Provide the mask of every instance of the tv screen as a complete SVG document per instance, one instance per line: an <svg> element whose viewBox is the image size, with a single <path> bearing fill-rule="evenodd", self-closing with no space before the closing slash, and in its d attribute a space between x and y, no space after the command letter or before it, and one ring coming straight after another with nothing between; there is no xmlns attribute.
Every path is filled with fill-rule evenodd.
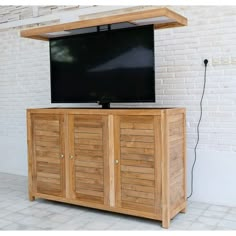
<svg viewBox="0 0 236 236"><path fill-rule="evenodd" d="M154 61L154 36L153 25L123 29L103 31L58 38L54 39L50 39L50 53L51 75L51 99L52 103L65 103L104 102L155 102L155 96Z"/></svg>

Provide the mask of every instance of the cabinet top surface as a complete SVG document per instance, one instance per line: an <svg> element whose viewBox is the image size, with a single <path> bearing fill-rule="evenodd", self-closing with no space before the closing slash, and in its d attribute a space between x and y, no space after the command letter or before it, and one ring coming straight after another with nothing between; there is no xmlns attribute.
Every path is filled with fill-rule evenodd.
<svg viewBox="0 0 236 236"><path fill-rule="evenodd" d="M96 108L31 108L27 109L27 112L32 113L46 113L63 114L61 113L73 114L77 113L78 114L101 114L105 115L114 114L121 114L126 115L130 114L137 115L144 115L161 114L162 112L175 113L185 113L185 108L112 108L108 109Z"/></svg>

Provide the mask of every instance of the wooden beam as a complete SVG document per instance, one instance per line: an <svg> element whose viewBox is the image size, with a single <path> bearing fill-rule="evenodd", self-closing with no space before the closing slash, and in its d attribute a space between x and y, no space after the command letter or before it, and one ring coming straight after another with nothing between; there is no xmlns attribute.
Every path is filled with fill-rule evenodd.
<svg viewBox="0 0 236 236"><path fill-rule="evenodd" d="M33 38L34 39L46 40L46 37L40 36L43 34L62 31L84 28L102 25L119 23L124 22L128 22L137 20L141 20L150 18L161 17L166 16L178 23L176 24L170 23L165 25L160 23L161 27L155 27L157 28L172 27L183 26L187 24L187 19L184 17L172 11L167 8L159 8L157 9L152 9L135 12L120 14L92 19L85 20L72 22L68 23L53 25L40 27L24 30L21 31L21 37Z"/></svg>

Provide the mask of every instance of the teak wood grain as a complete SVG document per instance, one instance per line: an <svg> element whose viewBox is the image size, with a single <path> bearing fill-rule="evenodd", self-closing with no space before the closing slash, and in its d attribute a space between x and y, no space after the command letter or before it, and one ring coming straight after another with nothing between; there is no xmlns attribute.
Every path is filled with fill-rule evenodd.
<svg viewBox="0 0 236 236"><path fill-rule="evenodd" d="M21 32L21 37L29 38L33 39L42 40L49 40L45 34L50 33L63 31L67 31L77 29L97 26L117 23L128 22L136 24L135 21L139 20L152 19L157 18L156 22L153 23L156 30L157 29L170 28L183 26L187 26L187 18L165 7L161 8L151 9L146 10L142 10L135 12L125 13L91 19L72 22L54 25L40 27L23 30ZM165 17L169 20L172 22L160 23L158 19L160 17ZM147 22L146 24L148 24L148 20Z"/></svg>
<svg viewBox="0 0 236 236"><path fill-rule="evenodd" d="M185 109L180 108L162 109L49 109L27 109L28 175L29 199L42 198L127 214L161 220L163 228L168 228L173 217L180 212L186 212L186 166Z"/></svg>

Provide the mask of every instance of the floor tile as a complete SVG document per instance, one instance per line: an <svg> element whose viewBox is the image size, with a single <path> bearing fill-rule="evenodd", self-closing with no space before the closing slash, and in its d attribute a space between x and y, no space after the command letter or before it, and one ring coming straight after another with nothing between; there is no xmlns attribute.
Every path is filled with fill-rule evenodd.
<svg viewBox="0 0 236 236"><path fill-rule="evenodd" d="M236 223L236 214L229 214L231 213L227 214L223 217L224 220L228 220L235 221Z"/></svg>
<svg viewBox="0 0 236 236"><path fill-rule="evenodd" d="M214 211L227 212L228 212L230 208L225 206L221 206L213 205L209 207L208 210Z"/></svg>
<svg viewBox="0 0 236 236"><path fill-rule="evenodd" d="M71 217L67 215L59 214L53 214L46 217L48 220L49 220L53 222L61 223L65 223L71 220Z"/></svg>
<svg viewBox="0 0 236 236"><path fill-rule="evenodd" d="M0 228L4 227L12 223L11 221L3 219L0 219Z"/></svg>
<svg viewBox="0 0 236 236"><path fill-rule="evenodd" d="M211 218L216 218L220 219L224 217L227 213L223 211L219 211L205 210L207 211L203 212L202 216L213 217Z"/></svg>
<svg viewBox="0 0 236 236"><path fill-rule="evenodd" d="M178 214L177 217L176 215L174 219L176 219L184 221L191 221L191 222L197 219L200 215L197 214L193 215L195 214L190 214L191 212L190 210L190 213L188 212L184 214L182 213L183 214Z"/></svg>
<svg viewBox="0 0 236 236"><path fill-rule="evenodd" d="M210 207L210 204L206 203L196 202L192 202L192 205L191 203L190 208L194 208L201 209L205 210Z"/></svg>
<svg viewBox="0 0 236 236"><path fill-rule="evenodd" d="M198 222L202 223L206 225L216 226L220 221L222 219L209 217L204 216L200 216L197 220L196 222Z"/></svg>
<svg viewBox="0 0 236 236"><path fill-rule="evenodd" d="M192 208L189 207L188 212L192 214L192 215L196 215L201 216L199 215L203 214L204 210L205 211L204 209Z"/></svg>
<svg viewBox="0 0 236 236"><path fill-rule="evenodd" d="M25 217L26 216L17 212L12 212L14 213L9 214L4 217L4 219L9 220L13 222L17 222Z"/></svg>
<svg viewBox="0 0 236 236"><path fill-rule="evenodd" d="M230 207L229 213L236 214L236 207L234 208L235 207L231 208Z"/></svg>
<svg viewBox="0 0 236 236"><path fill-rule="evenodd" d="M191 230L213 230L216 226L207 225L203 223L194 222L188 229Z"/></svg>
<svg viewBox="0 0 236 236"><path fill-rule="evenodd" d="M0 173L0 229L3 230L121 230L154 230L163 231L194 230L236 230L236 207L227 207L192 201L188 201L187 206L187 212L184 214L179 214L172 219L169 230L161 227L161 222L159 221L119 214L83 207L62 203L41 199L33 201L28 201L27 184L27 178L20 176Z"/></svg>
<svg viewBox="0 0 236 236"><path fill-rule="evenodd" d="M170 228L172 227L176 229L184 229L182 230L187 229L193 224L193 221L187 221L177 220L173 220L172 222L171 220Z"/></svg>
<svg viewBox="0 0 236 236"><path fill-rule="evenodd" d="M236 230L236 221L224 220L223 220L217 225L219 226L227 228L227 229Z"/></svg>

